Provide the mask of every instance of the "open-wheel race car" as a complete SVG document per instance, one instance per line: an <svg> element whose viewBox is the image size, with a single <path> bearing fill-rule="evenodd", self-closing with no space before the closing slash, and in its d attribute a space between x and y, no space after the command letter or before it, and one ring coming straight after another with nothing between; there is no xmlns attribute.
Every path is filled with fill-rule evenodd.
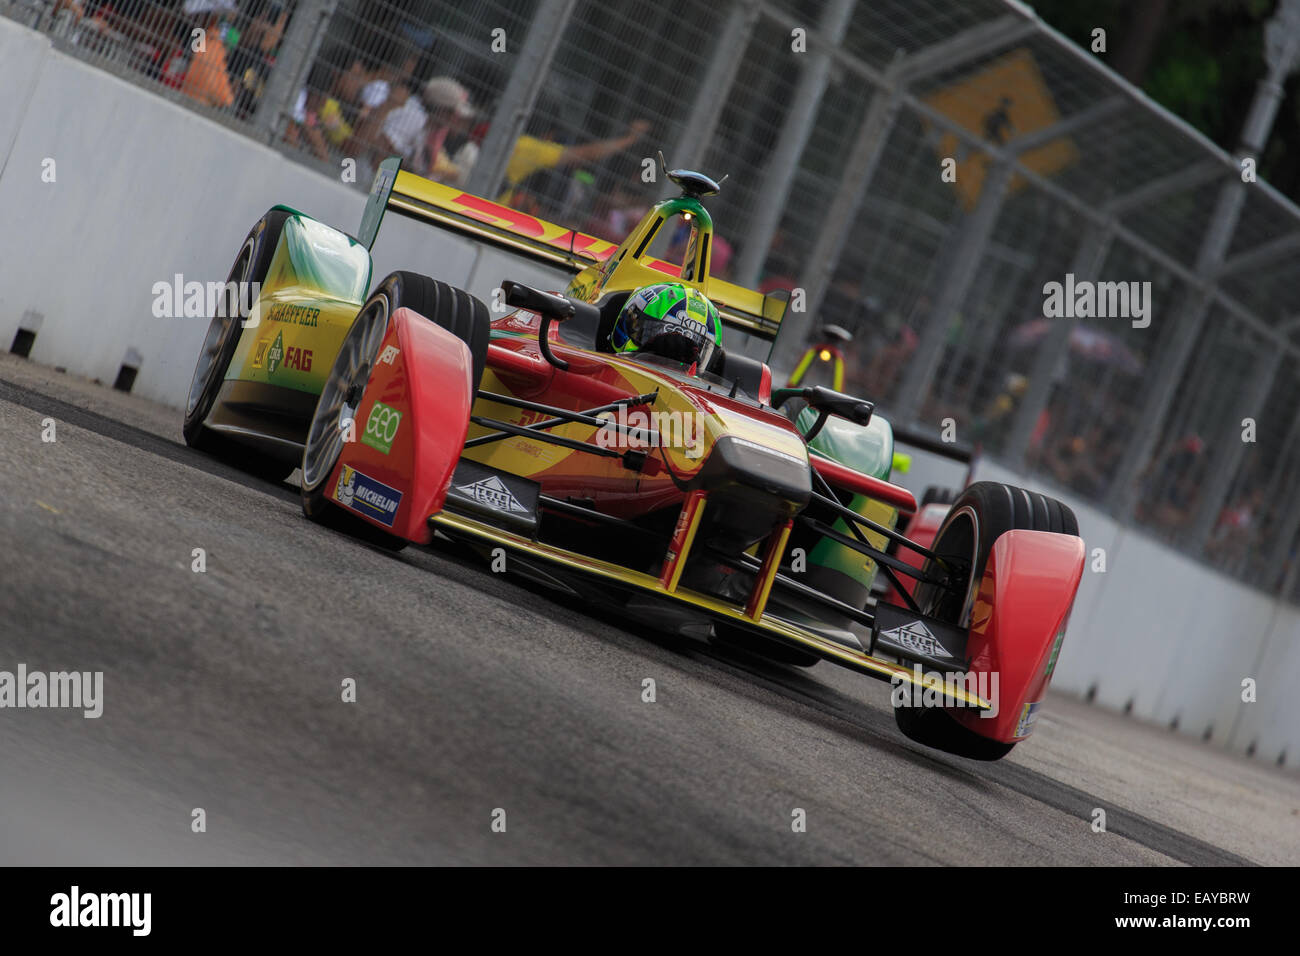
<svg viewBox="0 0 1300 956"><path fill-rule="evenodd" d="M436 532L505 559L507 568L582 595L586 588L709 626L712 639L792 665L830 661L894 684L893 709L902 732L923 744L976 759L998 759L1030 733L1052 674L1082 571L1084 550L1070 509L1044 495L1003 484L977 481L961 491L927 545L906 540L894 527L919 509L912 493L890 481L894 435L870 402L823 386L773 388L769 366L741 350L771 345L787 302L710 276L712 221L702 201L719 187L705 175L679 169L668 174L681 194L658 202L617 247L411 174L389 159L379 170L356 238L285 207L273 208L254 226L236 257L230 280L261 284L250 314L213 318L189 396L184 429L187 442L279 479L300 464L303 511L385 547L429 544ZM483 301L432 276L399 270L370 287L372 244L386 212L404 215L563 270L571 277L558 292L502 281L496 318ZM669 229L686 238L679 263L649 255ZM895 605L870 597L877 573L888 580Z"/></svg>

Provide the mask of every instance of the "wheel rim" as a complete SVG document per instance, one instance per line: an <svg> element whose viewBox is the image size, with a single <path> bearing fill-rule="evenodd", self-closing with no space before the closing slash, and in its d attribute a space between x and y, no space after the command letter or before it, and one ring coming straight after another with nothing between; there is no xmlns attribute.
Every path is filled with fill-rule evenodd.
<svg viewBox="0 0 1300 956"><path fill-rule="evenodd" d="M304 488L314 489L328 476L341 453L346 424L350 419L356 428L355 419L374 360L386 330L390 303L385 295L377 294L362 310L346 336L324 386L310 425L304 452L302 484Z"/></svg>
<svg viewBox="0 0 1300 956"><path fill-rule="evenodd" d="M196 366L187 400L186 415L192 417L208 391L219 362L219 358L227 343L228 337L236 326L236 321L242 322L246 317L242 313L243 294L242 290L251 270L254 244L253 236L248 238L228 276L227 283L235 282L239 291L237 295L238 308L235 316L214 316L211 320Z"/></svg>
<svg viewBox="0 0 1300 956"><path fill-rule="evenodd" d="M933 585L918 584L916 601L926 615L943 619L952 619L954 624L962 628L968 627L979 583L974 577L979 539L979 517L968 504L948 517L931 548L939 555L962 562L970 569L966 588L960 606L955 605L956 592L951 592ZM945 539L964 532L969 536L969 543L959 536L952 546L942 547Z"/></svg>

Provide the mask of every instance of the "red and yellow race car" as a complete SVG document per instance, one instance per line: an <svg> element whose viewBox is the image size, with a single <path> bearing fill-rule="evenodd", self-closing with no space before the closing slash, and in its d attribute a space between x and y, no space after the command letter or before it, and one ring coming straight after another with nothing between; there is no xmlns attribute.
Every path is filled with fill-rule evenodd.
<svg viewBox="0 0 1300 956"><path fill-rule="evenodd" d="M580 594L595 593L662 610L674 620L708 625L712 639L794 665L830 661L891 683L899 728L921 743L975 759L997 759L1030 734L1053 671L1082 572L1084 548L1070 509L1038 492L980 481L962 491L928 544L909 542L894 527L918 508L911 492L891 482L893 432L869 401L822 386L773 388L769 366L741 350L774 341L787 301L710 277L712 222L703 200L719 188L708 176L682 169L667 173L681 194L657 203L617 247L413 175L389 159L379 170L356 238L285 207L272 208L254 227L237 254L230 281L259 284L251 308L214 317L194 376L183 429L188 442L278 478L300 464L303 512L389 548L428 544L436 533L467 542L512 570ZM386 213L404 215L566 270L570 281L557 292L502 281L500 315L460 288L416 272L396 271L370 288L370 248ZM651 300L666 283L683 304L669 333L650 340L637 335L661 327ZM685 238L679 262L649 254L668 231ZM877 573L889 581L897 605L870 597ZM723 343L680 322L725 325Z"/></svg>

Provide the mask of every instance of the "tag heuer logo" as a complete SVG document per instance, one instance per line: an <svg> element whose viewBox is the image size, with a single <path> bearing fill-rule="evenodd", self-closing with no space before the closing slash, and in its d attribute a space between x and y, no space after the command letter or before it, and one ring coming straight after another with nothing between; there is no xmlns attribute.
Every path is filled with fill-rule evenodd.
<svg viewBox="0 0 1300 956"><path fill-rule="evenodd" d="M942 646L922 621L918 620L881 632L881 636L900 646L931 657L952 659L952 655Z"/></svg>
<svg viewBox="0 0 1300 956"><path fill-rule="evenodd" d="M512 512L527 513L527 509L523 506L498 476L492 476L469 485L457 486L457 490L479 502L497 510Z"/></svg>

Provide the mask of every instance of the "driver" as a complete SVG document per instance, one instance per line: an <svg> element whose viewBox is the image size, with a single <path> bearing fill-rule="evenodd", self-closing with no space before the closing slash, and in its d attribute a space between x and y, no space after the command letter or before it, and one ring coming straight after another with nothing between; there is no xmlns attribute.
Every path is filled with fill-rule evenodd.
<svg viewBox="0 0 1300 956"><path fill-rule="evenodd" d="M631 295L621 310L610 335L610 344L616 353L642 352L672 359L690 367L691 375L707 368L716 351L721 347L721 324L717 308L698 290L679 282L666 282L640 288Z"/></svg>

